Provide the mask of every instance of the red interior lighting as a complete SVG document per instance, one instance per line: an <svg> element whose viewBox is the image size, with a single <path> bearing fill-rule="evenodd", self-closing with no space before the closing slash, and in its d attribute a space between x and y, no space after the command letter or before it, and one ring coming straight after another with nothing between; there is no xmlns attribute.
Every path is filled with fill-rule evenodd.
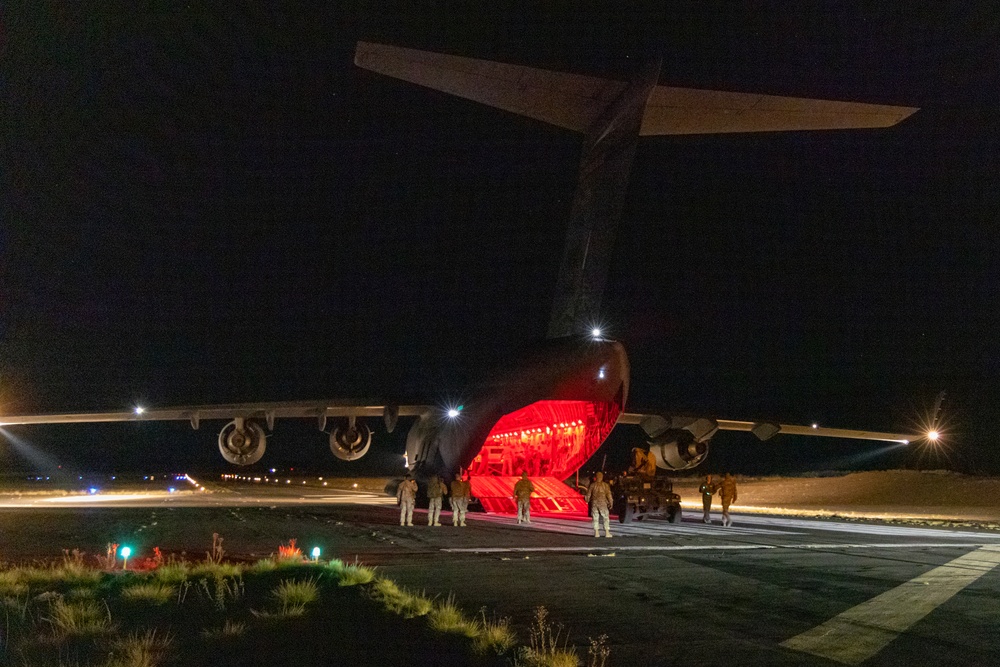
<svg viewBox="0 0 1000 667"><path fill-rule="evenodd" d="M615 402L542 400L506 415L495 424L481 450L470 466L470 472L475 476L514 476L526 471L530 477L554 477L561 480L570 476L588 460L606 438L616 422L622 408Z"/></svg>

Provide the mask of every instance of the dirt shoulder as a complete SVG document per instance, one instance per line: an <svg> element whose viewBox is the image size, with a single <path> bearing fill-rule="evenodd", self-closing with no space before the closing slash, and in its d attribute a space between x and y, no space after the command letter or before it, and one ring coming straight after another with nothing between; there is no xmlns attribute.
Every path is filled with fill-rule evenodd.
<svg viewBox="0 0 1000 667"><path fill-rule="evenodd" d="M738 500L733 511L789 514L813 516L837 516L907 522L931 523L986 524L982 527L1000 528L1000 478L970 476L944 471L897 471L860 472L836 476L752 478L737 476ZM697 488L703 478L689 478L675 481L674 487L684 500L685 507L700 506Z"/></svg>

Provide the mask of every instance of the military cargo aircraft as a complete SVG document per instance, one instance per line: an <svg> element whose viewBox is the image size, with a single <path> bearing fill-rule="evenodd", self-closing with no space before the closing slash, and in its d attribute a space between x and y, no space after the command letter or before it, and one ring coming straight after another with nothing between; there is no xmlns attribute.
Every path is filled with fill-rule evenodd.
<svg viewBox="0 0 1000 667"><path fill-rule="evenodd" d="M915 112L915 108L660 86L658 59L647 62L626 82L359 41L354 62L362 68L486 104L585 134L579 181L548 337L491 374L460 406L408 405L328 400L136 409L119 412L0 416L0 425L168 420L187 420L196 430L202 421L225 421L217 437L220 454L233 465L250 465L260 460L276 419L314 418L320 431L328 432L331 451L337 458L350 461L362 457L372 445L372 430L367 418L382 418L390 433L400 418L415 418L406 440L407 467L422 477L435 473L449 478L466 469L473 475L473 493L491 509L506 510L516 476L527 471L538 491L537 509L579 511L582 499L563 482L588 461L618 424L640 426L648 437L649 451L659 468L674 471L692 468L705 460L712 437L720 430L749 431L764 441L780 433L908 443L923 436L670 414L669 410L626 412L631 368L623 343L604 336L600 330L580 331L597 311L607 268L607 233L617 218L635 144L639 136L875 128L891 127Z"/></svg>

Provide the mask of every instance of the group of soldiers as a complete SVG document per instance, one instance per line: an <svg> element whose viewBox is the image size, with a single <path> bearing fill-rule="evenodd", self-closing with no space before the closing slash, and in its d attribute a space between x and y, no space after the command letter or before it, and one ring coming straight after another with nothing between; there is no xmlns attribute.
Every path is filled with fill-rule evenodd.
<svg viewBox="0 0 1000 667"><path fill-rule="evenodd" d="M469 503L471 499L472 485L467 472L452 482L450 488L450 501L454 526L466 526L465 521ZM396 495L400 508L400 526L413 526L412 518L418 486L411 473L398 486ZM427 495L429 500L428 519L427 526L440 526L440 516L443 505L443 497L449 494L449 487L436 475L432 475L428 482ZM530 523L530 499L535 490L534 486L525 471L513 488L518 511L517 518L518 523Z"/></svg>
<svg viewBox="0 0 1000 667"><path fill-rule="evenodd" d="M730 505L737 500L737 493L736 480L727 472L721 482L717 484L712 480L712 475L707 475L704 481L699 488L699 492L702 496L704 513L703 522L707 524L711 523L710 512L714 493L718 492L721 498L722 506L722 526L732 526L732 521L729 514Z"/></svg>
<svg viewBox="0 0 1000 667"><path fill-rule="evenodd" d="M457 478L451 482L450 491L450 501L452 512L452 525L463 527L467 525L465 521L472 489L467 472L464 476ZM397 489L397 497L400 507L400 526L413 526L412 518L418 486L411 473L402 481ZM449 487L435 474L429 479L427 493L429 501L428 526L440 526L440 516L443 504L443 496L449 494Z"/></svg>
<svg viewBox="0 0 1000 667"><path fill-rule="evenodd" d="M610 511L613 504L613 498L610 485L604 481L602 472L597 472L594 481L588 486L585 497L590 506L595 537L600 537L600 527L602 523L605 537L610 538ZM737 499L736 480L727 472L720 483L715 484L709 474L699 488L703 500L704 514L703 521L707 524L711 522L710 515L713 495L718 492L721 498L723 527L733 525L728 510ZM472 489L468 471L450 483L450 500L452 511L452 526L464 526ZM400 526L413 526L412 517L418 486L410 473L400 484L396 493L400 508ZM440 517L444 496L449 494L449 487L436 475L432 475L428 483L427 495L429 500L428 526L441 526ZM525 471L514 486L513 495L517 505L517 523L530 523L530 498L535 489Z"/></svg>

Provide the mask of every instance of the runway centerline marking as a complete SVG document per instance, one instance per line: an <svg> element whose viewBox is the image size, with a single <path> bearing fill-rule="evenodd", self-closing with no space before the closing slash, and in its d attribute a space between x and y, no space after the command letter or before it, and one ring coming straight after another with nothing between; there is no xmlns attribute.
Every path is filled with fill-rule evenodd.
<svg viewBox="0 0 1000 667"><path fill-rule="evenodd" d="M1000 546L987 545L940 566L852 608L816 627L781 643L783 647L830 659L848 665L858 665L884 649L890 642L973 582L1000 565Z"/></svg>
<svg viewBox="0 0 1000 667"><path fill-rule="evenodd" d="M820 543L810 544L767 545L761 544L701 545L609 545L548 547L485 547L441 548L443 553L479 553L483 554L500 553L572 553L626 551L696 551L729 550L820 549L865 549L926 548L978 548L991 546L980 543L969 544L941 543L906 543L854 544ZM1000 547L994 547L1000 554Z"/></svg>

